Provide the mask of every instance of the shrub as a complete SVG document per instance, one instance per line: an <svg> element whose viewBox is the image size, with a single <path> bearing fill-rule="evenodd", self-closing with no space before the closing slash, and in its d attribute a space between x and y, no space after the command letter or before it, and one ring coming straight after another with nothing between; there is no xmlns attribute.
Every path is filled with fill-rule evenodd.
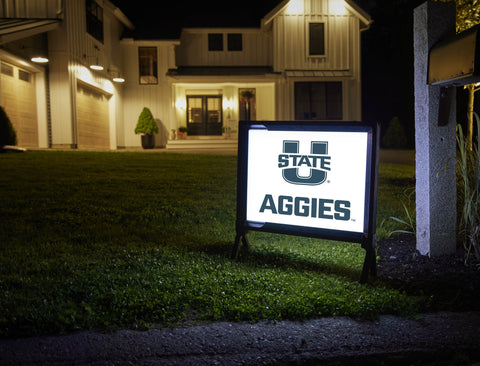
<svg viewBox="0 0 480 366"><path fill-rule="evenodd" d="M144 107L138 119L135 131L136 134L142 133L146 135L152 135L158 133L159 131L158 127L151 112L148 108Z"/></svg>
<svg viewBox="0 0 480 366"><path fill-rule="evenodd" d="M403 126L400 121L398 117L394 117L390 122L382 139L382 143L385 148L397 149L401 149L407 147L407 140Z"/></svg>
<svg viewBox="0 0 480 366"><path fill-rule="evenodd" d="M17 139L15 130L2 106L0 106L0 146L9 145L17 145Z"/></svg>

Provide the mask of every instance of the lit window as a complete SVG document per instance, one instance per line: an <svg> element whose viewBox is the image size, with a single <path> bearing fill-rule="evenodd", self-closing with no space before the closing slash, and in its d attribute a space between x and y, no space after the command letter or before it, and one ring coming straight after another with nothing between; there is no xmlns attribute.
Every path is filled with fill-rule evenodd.
<svg viewBox="0 0 480 366"><path fill-rule="evenodd" d="M158 84L157 58L157 47L139 47L139 80L140 84Z"/></svg>

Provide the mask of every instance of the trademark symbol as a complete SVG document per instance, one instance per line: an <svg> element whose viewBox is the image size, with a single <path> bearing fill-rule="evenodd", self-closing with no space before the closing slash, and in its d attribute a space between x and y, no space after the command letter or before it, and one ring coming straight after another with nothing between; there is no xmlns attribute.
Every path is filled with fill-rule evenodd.
<svg viewBox="0 0 480 366"><path fill-rule="evenodd" d="M351 219L352 222L356 222L356 219Z"/></svg>
<svg viewBox="0 0 480 366"><path fill-rule="evenodd" d="M330 180L327 180L327 183L330 183Z"/></svg>

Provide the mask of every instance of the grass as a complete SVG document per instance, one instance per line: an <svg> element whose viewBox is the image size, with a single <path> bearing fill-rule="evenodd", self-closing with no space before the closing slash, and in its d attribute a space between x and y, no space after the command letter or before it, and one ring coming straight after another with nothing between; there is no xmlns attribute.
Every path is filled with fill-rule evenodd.
<svg viewBox="0 0 480 366"><path fill-rule="evenodd" d="M409 296L379 284L362 286L358 283L365 252L356 244L254 232L249 234L251 249L249 255L236 262L229 259L235 234L236 196L236 156L172 154L168 153L68 152L43 151L0 155L0 337L57 334L86 329L141 328L220 320L297 319L337 315L372 317L382 314L412 314L424 299ZM397 226L388 216L402 216L403 208L399 199L407 186L411 186L415 168L395 165L382 165L380 171L378 234L383 238Z"/></svg>

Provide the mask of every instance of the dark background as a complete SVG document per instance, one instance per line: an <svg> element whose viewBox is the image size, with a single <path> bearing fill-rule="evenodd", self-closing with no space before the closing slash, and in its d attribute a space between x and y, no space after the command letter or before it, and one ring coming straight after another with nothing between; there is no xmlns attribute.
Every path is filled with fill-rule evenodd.
<svg viewBox="0 0 480 366"><path fill-rule="evenodd" d="M414 102L413 79L413 9L424 2L424 0L354 0L357 4L371 16L374 21L369 30L362 33L362 116L365 121L380 122L383 132L393 117L398 116L405 129L410 147L414 148ZM131 37L147 39L178 39L182 27L260 27L261 18L273 9L282 0L204 1L193 2L182 0L152 2L145 0L112 0L134 24L136 28ZM464 122L466 118L466 92L461 88L457 88L457 110L458 122ZM477 100L475 111L479 111L479 104Z"/></svg>

